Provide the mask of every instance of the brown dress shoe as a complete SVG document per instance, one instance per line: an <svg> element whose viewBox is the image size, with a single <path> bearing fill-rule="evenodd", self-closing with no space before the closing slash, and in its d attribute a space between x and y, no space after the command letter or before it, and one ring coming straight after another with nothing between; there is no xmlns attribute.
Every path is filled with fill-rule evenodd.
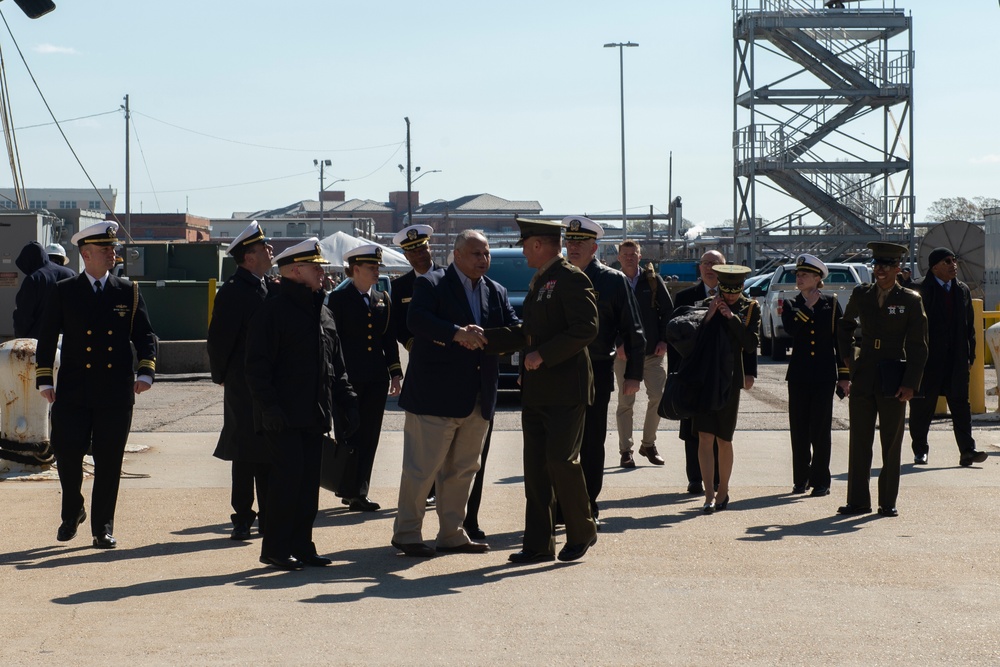
<svg viewBox="0 0 1000 667"><path fill-rule="evenodd" d="M403 552L404 555L411 557L419 557L426 558L436 556L436 550L421 542L404 544L392 539L391 545L397 549Z"/></svg>
<svg viewBox="0 0 1000 667"><path fill-rule="evenodd" d="M653 465L664 465L665 463L664 459L659 455L655 445L651 445L649 446L641 446L638 451L640 456L645 456Z"/></svg>
<svg viewBox="0 0 1000 667"><path fill-rule="evenodd" d="M632 451L628 451L621 454L621 462L620 464L622 468L635 468L636 466L633 456Z"/></svg>

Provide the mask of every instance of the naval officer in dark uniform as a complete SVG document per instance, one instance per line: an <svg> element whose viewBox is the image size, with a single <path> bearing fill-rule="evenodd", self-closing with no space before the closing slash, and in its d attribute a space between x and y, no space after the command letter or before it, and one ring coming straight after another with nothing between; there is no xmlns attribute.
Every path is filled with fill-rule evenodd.
<svg viewBox="0 0 1000 667"><path fill-rule="evenodd" d="M896 502L899 486L901 445L904 434L904 415L906 405L919 385L928 354L927 337L927 320L919 295L899 285L896 279L906 247L894 243L872 242L868 244L873 254L875 283L858 286L853 290L838 328L840 350L851 377L849 392L850 435L847 504L838 509L838 514L851 515L871 512L870 478L875 424L878 419L882 454L882 466L878 480L878 514L890 517L897 516ZM861 327L860 350L855 354L854 332L859 323ZM905 364L900 380L893 369L903 359Z"/></svg>
<svg viewBox="0 0 1000 667"><path fill-rule="evenodd" d="M784 329L793 338L792 353L787 369L789 428L791 441L794 494L804 493L811 487L813 497L829 495L833 393L838 383L845 395L850 384L848 368L841 363L836 330L843 311L835 295L821 293L820 289L829 273L827 266L818 258L810 254L801 254L796 260L795 280L799 293L794 299L784 300L781 316Z"/></svg>
<svg viewBox="0 0 1000 667"><path fill-rule="evenodd" d="M624 274L601 263L596 257L598 241L604 234L604 228L584 216L570 216L563 219L568 261L587 275L596 294L599 317L598 335L588 347L593 372L595 397L593 402L586 410L584 432L580 452L580 459L587 485L594 521L600 530L598 499L603 483L609 402L615 385L614 365L617 341L621 339L626 359L622 390L625 395L633 396L638 392L643 376L645 341L636 298Z"/></svg>
<svg viewBox="0 0 1000 667"><path fill-rule="evenodd" d="M375 244L366 244L347 251L344 255L351 284L330 294L327 301L341 341L349 380L359 398L360 428L344 443L349 448L343 476L337 486L337 494L351 511L372 512L380 509L380 505L368 498L370 481L381 432L387 396L399 396L403 377L394 329L396 314L392 309L389 295L377 289L383 248Z"/></svg>
<svg viewBox="0 0 1000 667"><path fill-rule="evenodd" d="M566 544L559 554L559 560L568 561L582 557L597 540L597 529L591 513L586 483L579 459L586 409L594 400L593 376L587 347L598 334L598 313L594 291L588 277L561 256L561 223L519 219L520 241L528 266L537 269L524 302L521 326L486 330L487 351L500 354L523 349L521 377L525 500L525 527L522 550L509 556L513 563L550 561L555 558L554 517L556 500L561 505L566 527Z"/></svg>
<svg viewBox="0 0 1000 667"><path fill-rule="evenodd" d="M261 304L250 321L246 342L245 376L254 403L254 428L267 436L271 460L266 509L267 522L262 540L260 562L281 570L298 570L306 566L329 566L331 559L319 556L311 534L318 507L323 436L337 426L338 437L349 437L358 426L357 398L349 383L334 320L323 302L324 261L317 238L313 237L282 251L274 260L281 274L281 286L276 297Z"/></svg>
<svg viewBox="0 0 1000 667"><path fill-rule="evenodd" d="M413 293L414 280L432 270L443 268L434 263L431 256L429 244L433 229L429 224L414 224L401 230L393 237L393 243L401 248L405 257L412 267L410 271L392 280L390 286L392 309L395 315L393 323L394 333L399 344L409 351L413 343L413 336L407 325L407 312Z"/></svg>
<svg viewBox="0 0 1000 667"><path fill-rule="evenodd" d="M237 262L236 272L218 289L208 330L207 345L212 381L224 386L224 422L214 456L231 462L231 505L233 509L231 540L248 540L254 520L258 519L258 532L263 533L265 514L269 456L266 438L254 431L252 398L244 376L245 343L249 321L258 308L277 288L277 283L266 275L272 266L273 250L258 223L254 220L231 242L227 252ZM258 513L253 510L255 487L257 498Z"/></svg>
<svg viewBox="0 0 1000 667"><path fill-rule="evenodd" d="M57 534L58 541L71 540L86 517L81 491L83 458L91 448L94 461L94 481L91 508L91 525L94 547L108 549L117 547L113 532L122 461L131 424L135 395L150 389L155 371L156 341L138 285L109 273L115 264L118 223L107 221L86 227L71 238L78 247L86 269L78 276L59 281L49 295L42 319L37 348L36 386L52 406L51 442L55 453L62 492L62 521ZM63 336L58 376L53 371L59 333ZM138 378L133 368L132 343L138 360Z"/></svg>

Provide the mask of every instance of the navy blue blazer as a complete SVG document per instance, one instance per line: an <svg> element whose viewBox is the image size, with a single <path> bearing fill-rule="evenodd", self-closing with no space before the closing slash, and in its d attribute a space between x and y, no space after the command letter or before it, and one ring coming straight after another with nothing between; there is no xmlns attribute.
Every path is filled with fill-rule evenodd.
<svg viewBox="0 0 1000 667"><path fill-rule="evenodd" d="M407 326L414 336L399 404L405 410L415 414L464 419L473 412L477 394L480 398L482 418L492 419L496 404L499 356L486 354L481 350L468 350L452 340L460 327L476 322L455 265L451 265L445 269L435 269L416 279L407 315ZM481 312L486 316L481 322L482 328L512 326L520 323L503 287L484 275L483 282Z"/></svg>

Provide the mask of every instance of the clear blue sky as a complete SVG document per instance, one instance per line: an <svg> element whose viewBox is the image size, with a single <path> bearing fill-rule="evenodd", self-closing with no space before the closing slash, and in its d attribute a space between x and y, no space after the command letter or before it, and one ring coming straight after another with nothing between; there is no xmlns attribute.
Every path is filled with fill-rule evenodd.
<svg viewBox="0 0 1000 667"><path fill-rule="evenodd" d="M710 226L732 217L732 7L726 0L512 1L501 3L308 0L235 1L57 0L56 12L29 21L12 2L0 2L3 13L57 119L115 111L129 93L135 130L132 146L132 211L184 211L215 218L316 197L319 184L313 158L332 159L326 180L353 179L333 186L354 197L385 201L390 190L404 190L405 115L412 120L413 166L443 170L416 183L423 202L487 192L509 199L538 200L548 214L621 212L618 51L601 47L605 42L634 41L641 45L624 53L629 212L667 211L668 153L674 154L674 195L683 196L685 218ZM918 221L933 200L951 196L1000 196L1000 38L1000 8L995 0L897 2L913 14L915 50L915 175ZM53 125L26 127L50 120L3 25L0 35L24 178L27 187L87 187L88 182ZM118 188L118 211L124 210L124 120L117 112L63 125L96 185ZM758 214L774 218L788 211L764 211ZM0 184L11 184L7 169Z"/></svg>

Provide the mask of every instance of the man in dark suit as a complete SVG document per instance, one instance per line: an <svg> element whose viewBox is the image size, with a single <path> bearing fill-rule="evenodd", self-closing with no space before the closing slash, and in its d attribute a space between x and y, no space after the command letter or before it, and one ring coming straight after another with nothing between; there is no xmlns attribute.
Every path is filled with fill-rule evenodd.
<svg viewBox="0 0 1000 667"><path fill-rule="evenodd" d="M218 289L208 330L207 345L212 381L224 386L224 422L214 456L231 462L231 505L233 509L231 540L250 540L253 521L258 518L258 533L264 532L269 456L266 437L254 431L252 398L244 374L247 329L252 316L265 299L277 289L277 283L266 276L273 259L273 249L255 220L230 243L228 252L237 263L237 271ZM255 486L257 494L258 512L253 511Z"/></svg>
<svg viewBox="0 0 1000 667"><path fill-rule="evenodd" d="M596 293L599 318L598 335L588 347L593 374L595 397L593 403L587 407L580 457L591 505L591 513L596 525L600 529L598 498L603 486L603 478L609 404L615 381L614 366L617 341L621 341L626 359L621 391L628 396L634 396L638 391L643 375L645 340L635 296L624 274L601 263L596 257L598 241L604 234L603 227L582 215L564 218L567 258L571 264L585 273L590 280Z"/></svg>
<svg viewBox="0 0 1000 667"><path fill-rule="evenodd" d="M627 240L619 245L618 256L623 272L635 296L646 343L642 377L646 390L648 402L642 429L642 438L638 453L655 465L664 465L664 460L659 454L655 444L660 418L657 410L663 394L667 375L665 366L666 356L669 347L666 341L666 326L673 313L673 302L663 280L653 272L651 265L644 269L640 270L641 248L635 241ZM619 438L619 450L622 468L635 468L633 453L633 412L636 394L627 395L624 391L627 360L624 347L620 342L616 351L615 374L619 386L616 422Z"/></svg>
<svg viewBox="0 0 1000 667"><path fill-rule="evenodd" d="M51 260L46 251L37 241L31 241L21 251L14 263L25 275L15 296L15 308L13 312L14 335L18 338L38 338L43 311L49 295L58 281L76 276L75 272L61 264L57 264Z"/></svg>
<svg viewBox="0 0 1000 667"><path fill-rule="evenodd" d="M904 430L905 407L918 387L927 357L927 320L919 295L900 286L896 279L906 247L894 243L872 242L868 244L873 254L875 283L860 285L853 290L838 327L839 350L850 373L851 384L848 388L850 426L847 504L838 509L838 514L853 515L871 512L870 478L875 425L878 420L882 455L882 466L878 480L878 514L895 518L900 474L900 453ZM900 380L892 370L898 360L906 360ZM856 357L855 330L861 324L860 350Z"/></svg>
<svg viewBox="0 0 1000 667"><path fill-rule="evenodd" d="M587 276L560 256L562 224L517 218L523 250L528 266L537 269L524 302L522 327L486 331L491 350L499 354L522 349L522 424L524 444L525 527L522 550L509 556L511 563L549 562L555 558L554 513L556 500L561 507L566 527L566 543L558 556L561 561L579 560L597 540L597 531L579 458L586 409L594 400L593 376L587 348L598 334L598 315L596 295Z"/></svg>
<svg viewBox="0 0 1000 667"><path fill-rule="evenodd" d="M371 476L380 438L387 396L399 396L402 374L397 343L393 330L397 314L392 310L389 295L377 289L383 248L375 244L364 244L345 253L350 285L330 293L327 301L340 338L349 379L358 396L360 417L360 427L343 445L348 448L342 478L337 482L336 493L351 511L370 512L379 511L380 505L368 498Z"/></svg>
<svg viewBox="0 0 1000 667"><path fill-rule="evenodd" d="M725 257L718 251L712 250L703 254L698 265L700 280L693 286L677 293L674 300L674 308L699 305L706 299L718 295L718 276L713 269L714 266L726 263ZM692 429L690 419L681 419L680 424L679 437L684 440L685 446L686 474L689 482L687 490L692 496L703 492L703 481L698 457L699 441L697 434ZM668 350L668 367L671 372L676 372L681 362L681 355L671 346ZM718 464L716 463L716 478L714 482L718 486ZM718 452L716 444L714 451L718 461Z"/></svg>
<svg viewBox="0 0 1000 667"><path fill-rule="evenodd" d="M62 521L57 534L58 541L71 540L86 517L81 491L83 458L90 448L94 461L94 482L91 507L91 526L95 548L115 548L114 521L122 462L131 424L135 395L150 389L155 371L156 342L138 285L109 274L115 263L118 223L108 221L92 225L76 233L71 241L79 247L86 270L78 276L59 281L47 300L38 337L36 386L52 406L51 442L55 452L62 493ZM59 333L63 335L58 376L54 376L54 363ZM132 343L138 360L138 378L133 371Z"/></svg>
<svg viewBox="0 0 1000 667"><path fill-rule="evenodd" d="M946 397L951 417L953 430L960 453L959 465L966 467L986 461L987 453L977 450L972 433L969 393L970 369L975 359L977 325L974 314L970 291L967 285L957 279L958 258L949 248L936 248L929 255L929 274L923 278L918 288L928 320L928 359L924 370L919 396L911 399L909 426L915 464L926 464L928 460L928 433L939 395Z"/></svg>
<svg viewBox="0 0 1000 667"><path fill-rule="evenodd" d="M282 276L278 295L260 305L249 323L246 344L245 376L253 400L255 431L266 434L271 460L268 483L265 532L262 541L260 562L281 570L299 570L305 565L326 566L333 561L319 555L312 539L312 527L317 514L323 437L335 427L334 418L339 417L338 437L351 435L358 425L357 398L349 382L335 325L328 309L323 304L324 259L315 236L285 250L274 259Z"/></svg>
<svg viewBox="0 0 1000 667"><path fill-rule="evenodd" d="M408 315L408 328L415 334L399 405L405 410L403 465L392 545L410 557L433 557L435 550L423 542L422 529L427 494L432 484L436 484L439 527L436 541L436 552L484 553L489 545L470 540L463 527L467 504L487 431L495 410L498 378L498 357L484 353L483 327L515 326L518 320L503 287L485 275L490 265L489 245L484 235L468 229L457 236L454 248L454 263L446 269L429 272L416 280Z"/></svg>

